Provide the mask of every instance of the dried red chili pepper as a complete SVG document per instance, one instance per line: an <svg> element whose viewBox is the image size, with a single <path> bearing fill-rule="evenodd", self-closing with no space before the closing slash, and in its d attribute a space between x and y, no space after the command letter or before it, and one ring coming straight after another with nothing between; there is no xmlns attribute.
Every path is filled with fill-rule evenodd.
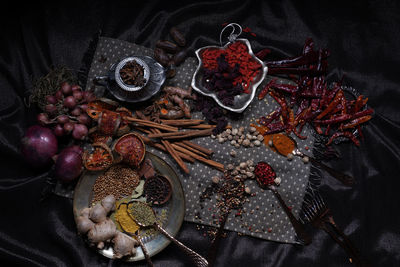
<svg viewBox="0 0 400 267"><path fill-rule="evenodd" d="M271 53L271 50L267 48L266 48L264 49L263 49L256 53L255 56L261 60L264 60L265 59L267 55Z"/></svg>
<svg viewBox="0 0 400 267"><path fill-rule="evenodd" d="M353 128L359 125L368 121L372 118L372 116L368 115L354 119L340 127L341 130L346 129Z"/></svg>
<svg viewBox="0 0 400 267"><path fill-rule="evenodd" d="M258 95L258 99L260 100L264 99L264 98L268 93L271 86L274 85L277 79L278 78L273 78L275 79L271 79L264 87L260 92Z"/></svg>
<svg viewBox="0 0 400 267"><path fill-rule="evenodd" d="M356 146L360 146L360 142L357 139L352 132L346 131L344 132L340 131L338 132L337 132L331 136L326 145L330 145L334 140L335 139L341 136L345 137L351 140Z"/></svg>

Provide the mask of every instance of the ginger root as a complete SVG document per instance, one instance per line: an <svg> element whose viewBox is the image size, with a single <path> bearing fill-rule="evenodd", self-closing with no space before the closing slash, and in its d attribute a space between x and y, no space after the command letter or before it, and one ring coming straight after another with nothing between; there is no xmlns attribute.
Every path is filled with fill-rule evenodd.
<svg viewBox="0 0 400 267"><path fill-rule="evenodd" d="M117 230L115 223L107 216L109 213L115 209L115 196L109 195L102 200L102 201L91 208L85 208L81 210L80 214L76 219L77 227L79 234L87 234L87 237L92 246L96 246L99 250L105 248L105 243L112 241L114 247L115 257L119 258L136 254L136 248L138 244L136 240Z"/></svg>
<svg viewBox="0 0 400 267"><path fill-rule="evenodd" d="M132 255L136 254L136 248L138 245L138 241L121 232L117 232L115 236L112 241L114 245L113 246L114 253L116 258L121 258L125 256Z"/></svg>
<svg viewBox="0 0 400 267"><path fill-rule="evenodd" d="M94 227L89 230L88 234L88 238L91 243L97 243L110 240L115 236L117 231L116 226L112 220L108 218L94 225Z"/></svg>

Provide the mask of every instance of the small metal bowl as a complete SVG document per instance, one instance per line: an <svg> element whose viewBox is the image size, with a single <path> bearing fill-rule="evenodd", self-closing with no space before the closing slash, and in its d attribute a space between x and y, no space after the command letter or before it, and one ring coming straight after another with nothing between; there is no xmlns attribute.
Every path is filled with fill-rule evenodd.
<svg viewBox="0 0 400 267"><path fill-rule="evenodd" d="M129 57L124 59L118 63L115 69L115 80L118 85L122 89L127 91L132 92L138 91L145 87L150 77L150 70L148 65L141 59L137 57ZM145 81L143 85L141 86L137 86L129 85L123 82L120 72L123 67L128 63L134 61L142 67L143 67L144 71L144 77Z"/></svg>
<svg viewBox="0 0 400 267"><path fill-rule="evenodd" d="M216 101L218 105L230 111L238 113L242 113L248 106L254 98L257 88L264 79L268 71L268 67L259 59L255 56L247 39L235 39L234 42L241 42L245 44L248 48L248 52L252 57L256 61L261 65L261 70L253 80L251 84L248 88L250 92L248 93L243 93L234 97L234 102L233 106L228 106L223 104L218 98L216 93L207 89L204 84L203 78L204 72L203 64L201 57L202 51L209 49L224 50L233 42L229 42L222 47L214 46L209 46L203 47L195 51L197 57L199 61L197 68L193 76L191 85L193 89L202 94L211 97Z"/></svg>

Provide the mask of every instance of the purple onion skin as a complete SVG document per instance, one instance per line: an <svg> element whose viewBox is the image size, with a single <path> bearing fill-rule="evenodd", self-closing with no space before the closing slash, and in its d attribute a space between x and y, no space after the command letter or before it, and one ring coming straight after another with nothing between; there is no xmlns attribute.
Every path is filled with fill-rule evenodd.
<svg viewBox="0 0 400 267"><path fill-rule="evenodd" d="M65 98L63 104L66 107L70 109L73 109L76 105L76 101L74 97L73 96L69 96Z"/></svg>
<svg viewBox="0 0 400 267"><path fill-rule="evenodd" d="M83 89L78 85L72 85L71 90L72 88L72 92L76 91L80 91Z"/></svg>
<svg viewBox="0 0 400 267"><path fill-rule="evenodd" d="M56 104L57 102L57 98L55 96L51 95L47 96L46 95L46 100L48 104Z"/></svg>
<svg viewBox="0 0 400 267"><path fill-rule="evenodd" d="M56 99L58 100L62 100L63 98L63 94L61 90L58 90L55 94Z"/></svg>
<svg viewBox="0 0 400 267"><path fill-rule="evenodd" d="M50 121L48 115L45 113L41 113L37 115L37 120L40 125L44 126L50 123Z"/></svg>
<svg viewBox="0 0 400 267"><path fill-rule="evenodd" d="M53 162L52 158L57 152L58 148L58 144L57 139L51 130L47 128L37 125L29 127L21 141L21 152L27 163L31 166L35 168L42 168L48 166Z"/></svg>
<svg viewBox="0 0 400 267"><path fill-rule="evenodd" d="M77 140L84 140L88 133L88 129L85 125L81 124L75 124L75 126L72 133L72 137Z"/></svg>
<svg viewBox="0 0 400 267"><path fill-rule="evenodd" d="M65 148L58 156L55 165L55 177L60 181L64 183L69 183L78 178L81 173L83 169L82 159L81 155L74 150L74 148Z"/></svg>
<svg viewBox="0 0 400 267"><path fill-rule="evenodd" d="M77 119L80 124L85 124L83 125L89 126L91 122L91 118L87 115L86 114L82 114L80 115L79 115Z"/></svg>
<svg viewBox="0 0 400 267"><path fill-rule="evenodd" d="M80 154L78 155L82 156L84 149L77 145L73 145L71 146L66 148L62 151L66 150L64 151L68 151L70 150L74 152Z"/></svg>
<svg viewBox="0 0 400 267"><path fill-rule="evenodd" d="M61 85L61 91L62 91L64 95L70 95L72 93L72 89L71 85L67 82L63 82Z"/></svg>
<svg viewBox="0 0 400 267"><path fill-rule="evenodd" d="M57 124L53 130L54 135L58 137L61 137L65 135L65 132L62 125L58 124Z"/></svg>

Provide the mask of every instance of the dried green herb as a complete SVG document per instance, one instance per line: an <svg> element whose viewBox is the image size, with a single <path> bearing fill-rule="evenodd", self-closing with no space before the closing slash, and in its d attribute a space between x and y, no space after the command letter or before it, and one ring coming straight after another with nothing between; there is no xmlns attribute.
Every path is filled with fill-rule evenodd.
<svg viewBox="0 0 400 267"><path fill-rule="evenodd" d="M66 67L62 66L63 67L57 67L52 69L48 74L37 79L33 81L33 89L28 101L28 106L33 103L35 103L44 111L47 104L46 100L46 96L55 94L55 92L59 90L60 86L63 82L67 82L71 84L77 84L78 82L77 78L74 72ZM62 110L62 105L60 102L57 106L58 110Z"/></svg>
<svg viewBox="0 0 400 267"><path fill-rule="evenodd" d="M129 211L132 216L139 225L144 226L144 227L153 225L156 221L156 217L154 213L152 208L145 203L144 202L136 201L132 201L129 205Z"/></svg>

